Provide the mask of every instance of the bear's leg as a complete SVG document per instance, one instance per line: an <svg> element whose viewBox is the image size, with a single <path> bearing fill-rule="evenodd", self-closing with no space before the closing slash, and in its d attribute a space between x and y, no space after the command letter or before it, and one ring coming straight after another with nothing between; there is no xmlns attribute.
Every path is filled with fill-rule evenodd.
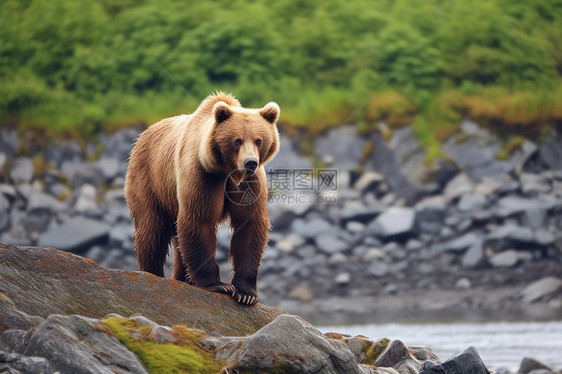
<svg viewBox="0 0 562 374"><path fill-rule="evenodd" d="M150 210L145 206L141 214L133 214L135 227L134 243L137 253L137 262L140 270L148 272L158 276L164 277L164 263L166 258L171 237L174 232L174 228L173 221L165 211L154 204Z"/></svg>
<svg viewBox="0 0 562 374"><path fill-rule="evenodd" d="M258 301L257 286L257 278L263 250L267 243L269 222L263 222L248 218L241 222L232 220L233 232L229 254L232 259L234 270L234 276L231 283L235 288L234 298L240 303L252 305Z"/></svg>
<svg viewBox="0 0 562 374"><path fill-rule="evenodd" d="M175 236L172 239L174 254L173 268L172 279L188 283L192 285L194 284L191 281L187 272L186 265L183 260L181 256L181 251L180 253L179 246L177 236Z"/></svg>
<svg viewBox="0 0 562 374"><path fill-rule="evenodd" d="M186 278L193 284L208 291L222 293L232 295L234 291L234 286L221 282L219 274L219 268L215 258L216 244L216 227L214 223L204 224L191 222L187 219L178 219L178 242L180 251L179 255L187 267Z"/></svg>

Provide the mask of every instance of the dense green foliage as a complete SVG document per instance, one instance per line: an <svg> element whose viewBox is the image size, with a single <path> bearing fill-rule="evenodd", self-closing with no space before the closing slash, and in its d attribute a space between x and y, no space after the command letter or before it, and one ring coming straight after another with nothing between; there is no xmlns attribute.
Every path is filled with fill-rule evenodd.
<svg viewBox="0 0 562 374"><path fill-rule="evenodd" d="M529 128L560 122L562 118L562 0L493 0L489 1L389 0L315 1L293 0L200 1L186 2L159 0L3 0L0 4L0 120L5 123L46 128L52 133L77 130L86 134L100 129L140 122L146 123L181 112L191 111L204 96L216 89L232 92L247 106L261 106L271 99L279 102L283 111L281 123L287 126L303 126L313 130L354 121L366 126L382 117L398 124L413 120L421 140L429 141L434 129L452 127L464 114L494 123Z"/></svg>

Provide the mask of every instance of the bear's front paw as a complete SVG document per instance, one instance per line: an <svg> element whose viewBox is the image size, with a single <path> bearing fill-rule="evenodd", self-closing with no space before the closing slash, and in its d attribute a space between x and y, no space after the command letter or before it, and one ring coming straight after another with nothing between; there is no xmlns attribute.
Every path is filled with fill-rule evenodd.
<svg viewBox="0 0 562 374"><path fill-rule="evenodd" d="M259 298L258 300L257 292L247 289L248 288L244 289L235 288L235 293L234 291L233 297L238 303L246 305L252 305L258 302Z"/></svg>
<svg viewBox="0 0 562 374"><path fill-rule="evenodd" d="M229 284L220 283L220 284L212 286L204 287L205 290L212 292L226 294L230 296L234 297L236 291L234 286Z"/></svg>

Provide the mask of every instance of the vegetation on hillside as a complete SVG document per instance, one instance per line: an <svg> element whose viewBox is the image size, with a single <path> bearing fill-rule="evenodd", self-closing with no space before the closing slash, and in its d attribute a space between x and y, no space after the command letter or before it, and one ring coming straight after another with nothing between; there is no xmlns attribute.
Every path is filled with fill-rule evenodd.
<svg viewBox="0 0 562 374"><path fill-rule="evenodd" d="M382 118L391 126L411 122L425 145L452 132L463 116L519 132L536 133L546 126L560 124L562 118L562 0L502 0L480 1L396 0L304 1L296 0L196 1L187 3L167 0L91 0L80 2L72 0L3 0L0 4L0 119L2 124L45 129L48 134L79 133L83 135L134 123L150 123L163 117L193 110L204 96L217 89L232 92L247 106L260 106L273 99L282 106L281 126L306 128L312 132L346 122L357 123L367 130Z"/></svg>

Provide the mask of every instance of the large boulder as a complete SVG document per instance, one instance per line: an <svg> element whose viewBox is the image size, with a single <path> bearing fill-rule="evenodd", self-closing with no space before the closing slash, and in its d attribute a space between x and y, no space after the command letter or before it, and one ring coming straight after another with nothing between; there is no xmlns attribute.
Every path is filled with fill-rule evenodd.
<svg viewBox="0 0 562 374"><path fill-rule="evenodd" d="M244 336L253 333L284 312L259 305L248 307L240 306L228 296L205 291L175 280L158 277L144 272L109 270L87 259L50 248L28 247L0 244L0 289L3 293L0 303L0 332L10 328L23 328L36 325L38 321L34 316L45 318L52 314L80 314L87 317L102 318L111 312L126 315L141 314L161 324L182 324L199 327L210 333Z"/></svg>

